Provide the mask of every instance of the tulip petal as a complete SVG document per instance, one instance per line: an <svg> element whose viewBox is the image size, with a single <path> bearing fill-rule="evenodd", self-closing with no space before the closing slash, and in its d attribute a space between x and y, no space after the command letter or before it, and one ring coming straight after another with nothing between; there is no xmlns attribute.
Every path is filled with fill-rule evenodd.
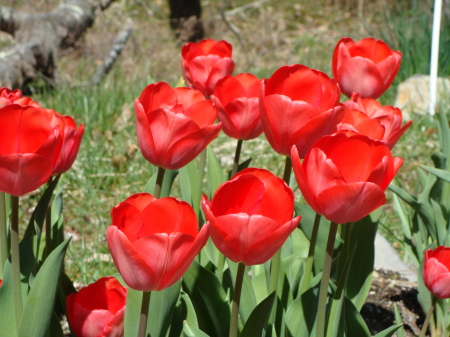
<svg viewBox="0 0 450 337"><path fill-rule="evenodd" d="M144 225L140 232L140 238L145 237L160 233L165 233L169 235L172 233L181 232L194 237L196 236L198 232L197 219L194 211L190 205L184 201L180 201L174 198L163 198L152 201L142 212L141 216L144 222ZM131 219L126 220L130 221Z"/></svg>
<svg viewBox="0 0 450 337"><path fill-rule="evenodd" d="M306 123L317 116L318 112L315 108L306 102L298 101L292 101L289 97L282 95L270 95L262 98L262 110L261 117L265 134L267 139L273 148L277 153L289 156L292 145L296 145L293 138L294 134Z"/></svg>
<svg viewBox="0 0 450 337"><path fill-rule="evenodd" d="M171 108L177 104L177 94L171 86L166 83L162 82L157 83L148 85L142 92L138 100L142 106L143 110L147 113L154 110L160 109Z"/></svg>
<svg viewBox="0 0 450 337"><path fill-rule="evenodd" d="M157 279L157 275L154 270L150 268L146 260L149 257L142 257L130 242L126 236L115 226L110 226L107 230L107 243L115 264L119 272L128 286L133 289L143 291L149 291L153 290L154 284ZM152 256L151 259L157 259L159 254Z"/></svg>
<svg viewBox="0 0 450 337"><path fill-rule="evenodd" d="M358 182L349 184L336 186L328 189L318 195L316 201L323 215L329 220L338 223L356 222L373 211L385 203L385 196L383 190L381 190L379 186L369 182Z"/></svg>
<svg viewBox="0 0 450 337"><path fill-rule="evenodd" d="M205 93L205 96L209 97L213 92L216 85L218 81L224 77L233 73L235 66L234 61L229 57L222 57L216 61L213 65L209 74L206 85L207 93Z"/></svg>
<svg viewBox="0 0 450 337"><path fill-rule="evenodd" d="M293 168L296 180L301 191L303 196L312 209L316 212L321 214L321 212L314 196L310 189L306 175L297 150L296 146L294 145L291 152L291 156Z"/></svg>
<svg viewBox="0 0 450 337"><path fill-rule="evenodd" d="M260 115L259 102L259 98L250 98L242 97L234 100L227 104L223 111L219 111L219 120L223 121L223 129L226 134L233 138L247 140L256 138L262 133L263 129Z"/></svg>
<svg viewBox="0 0 450 337"><path fill-rule="evenodd" d="M363 97L370 97L376 99L386 90L380 73L375 64L370 60L360 57L353 57L345 62L338 70L337 77L339 78L339 82L342 92L349 97L355 92L359 93Z"/></svg>
<svg viewBox="0 0 450 337"><path fill-rule="evenodd" d="M442 299L449 298L450 298L450 272L446 272L439 275L433 280L430 291L436 296Z"/></svg>

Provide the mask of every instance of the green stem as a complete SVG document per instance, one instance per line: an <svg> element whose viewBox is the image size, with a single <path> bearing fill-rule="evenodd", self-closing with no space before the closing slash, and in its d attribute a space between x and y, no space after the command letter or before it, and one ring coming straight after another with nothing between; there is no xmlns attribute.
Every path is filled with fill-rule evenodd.
<svg viewBox="0 0 450 337"><path fill-rule="evenodd" d="M292 162L291 158L287 156L286 159L285 164L285 168L283 176L283 179L286 183L289 186L292 169Z"/></svg>
<svg viewBox="0 0 450 337"><path fill-rule="evenodd" d="M231 176L232 178L239 170L239 160L243 142L242 138L237 141L237 145L236 147L234 160L232 169Z"/></svg>
<svg viewBox="0 0 450 337"><path fill-rule="evenodd" d="M160 198L163 181L164 179L165 169L161 167L158 167L157 177L156 180L153 196L158 199Z"/></svg>
<svg viewBox="0 0 450 337"><path fill-rule="evenodd" d="M331 272L332 259L333 255L334 247L338 225L334 222L330 222L330 227L325 256L319 295L318 305L316 337L324 337L325 333L326 321L325 323L327 305L328 285Z"/></svg>
<svg viewBox="0 0 450 337"><path fill-rule="evenodd" d="M314 263L314 259L315 249L319 228L321 218L320 214L316 213L313 229L311 237L307 260L306 262L304 274L302 278L300 290L300 294L302 294L308 290L310 282L312 278L312 271Z"/></svg>
<svg viewBox="0 0 450 337"><path fill-rule="evenodd" d="M23 308L22 303L20 272L19 238L19 198L15 196L11 196L11 253L12 275L13 288L14 300L14 307L16 322L17 330L19 327Z"/></svg>
<svg viewBox="0 0 450 337"><path fill-rule="evenodd" d="M197 217L197 219L200 219L200 207L202 192L203 180L206 162L207 150L206 148L199 156L199 159L197 167L199 187L193 190L195 191L192 195L192 205L195 213Z"/></svg>
<svg viewBox="0 0 450 337"><path fill-rule="evenodd" d="M0 192L0 279L3 279L3 270L9 255L7 237L7 227L6 229L7 224L6 217L7 217L6 210L5 196L5 192Z"/></svg>
<svg viewBox="0 0 450 337"><path fill-rule="evenodd" d="M432 296L433 298L425 320L421 331L419 337L425 337L426 333L429 323L434 311L435 305L437 301L437 296L436 298L433 294Z"/></svg>
<svg viewBox="0 0 450 337"><path fill-rule="evenodd" d="M143 291L143 295L142 299L141 310L140 314L139 323L138 333L137 337L145 337L147 326L149 308L150 304L151 292L149 291Z"/></svg>
<svg viewBox="0 0 450 337"><path fill-rule="evenodd" d="M52 228L51 217L52 205L51 200L46 211L45 226L46 235L45 240L46 243L45 248L45 257L48 257L51 251L51 230L52 232L51 226ZM47 182L47 186L49 186L52 182L53 178L51 176Z"/></svg>
<svg viewBox="0 0 450 337"><path fill-rule="evenodd" d="M238 319L239 309L243 280L246 266L242 263L239 263L236 277L234 293L232 307L230 325L230 330L229 337L238 337Z"/></svg>

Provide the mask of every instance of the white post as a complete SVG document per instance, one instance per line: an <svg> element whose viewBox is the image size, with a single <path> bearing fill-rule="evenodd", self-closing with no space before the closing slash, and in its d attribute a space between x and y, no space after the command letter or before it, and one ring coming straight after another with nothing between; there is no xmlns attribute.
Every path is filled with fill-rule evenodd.
<svg viewBox="0 0 450 337"><path fill-rule="evenodd" d="M435 0L434 11L433 24L432 41L431 56L430 79L430 104L429 111L430 115L434 115L435 111L437 92L437 79L438 67L439 45L440 30L441 22L442 0Z"/></svg>

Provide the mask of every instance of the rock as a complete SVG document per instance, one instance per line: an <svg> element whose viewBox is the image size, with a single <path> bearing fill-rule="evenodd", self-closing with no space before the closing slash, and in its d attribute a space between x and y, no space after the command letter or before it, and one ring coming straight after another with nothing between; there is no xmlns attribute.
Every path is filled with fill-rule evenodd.
<svg viewBox="0 0 450 337"><path fill-rule="evenodd" d="M398 87L396 100L394 106L399 108L402 112L405 120L409 120L412 113L424 115L428 114L430 101L430 76L426 75L414 75L401 83ZM439 105L450 104L450 79L439 77L437 81L437 97L436 112L439 112Z"/></svg>

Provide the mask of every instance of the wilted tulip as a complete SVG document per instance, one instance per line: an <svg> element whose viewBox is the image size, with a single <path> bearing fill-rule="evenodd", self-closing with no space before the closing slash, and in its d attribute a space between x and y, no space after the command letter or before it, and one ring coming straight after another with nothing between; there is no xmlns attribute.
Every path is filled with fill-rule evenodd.
<svg viewBox="0 0 450 337"><path fill-rule="evenodd" d="M248 140L258 137L262 132L262 125L260 116L259 95L261 81L251 74L243 73L235 76L228 76L220 80L217 84L211 99L218 109L218 118L223 124L223 131L229 136L236 139Z"/></svg>
<svg viewBox="0 0 450 337"><path fill-rule="evenodd" d="M233 73L235 65L232 59L232 45L225 41L217 41L210 39L206 39L197 43L191 42L184 45L182 49L182 70L183 76L188 87L200 90L207 98L211 95L217 82L224 77Z"/></svg>
<svg viewBox="0 0 450 337"><path fill-rule="evenodd" d="M344 133L330 136L325 136L312 146L301 163L297 149L293 146L292 153L292 160L295 176L301 191L308 204L319 214L325 216L328 220L338 223L356 222L384 204L386 199L384 192L404 161L400 157L393 158L389 148L382 142L373 140L364 135L355 135L347 137Z"/></svg>
<svg viewBox="0 0 450 337"><path fill-rule="evenodd" d="M392 106L383 106L377 101L371 98L362 98L358 93L353 93L352 99L343 103L346 108L342 122L337 126L337 130L348 130L357 132L368 136L373 139L380 140L387 144L391 150L399 139L412 123L412 120L408 121L402 128L402 123L403 119L401 110Z"/></svg>
<svg viewBox="0 0 450 337"><path fill-rule="evenodd" d="M226 257L235 262L241 262L248 266L265 263L278 251L291 233L298 225L301 219L300 215L293 219L294 203L293 191L286 185L282 179L276 177L267 170L253 168L249 168L238 173L230 180L221 185L214 194L211 202L203 195L202 207L206 217L211 226L211 237L215 245Z"/></svg>
<svg viewBox="0 0 450 337"><path fill-rule="evenodd" d="M54 166L61 151L63 127L55 115L49 113L44 109L31 106L22 106L15 104L10 104L0 109L0 124L2 128L0 135L0 190L15 196L21 196L38 188L48 181L53 171Z"/></svg>
<svg viewBox="0 0 450 337"><path fill-rule="evenodd" d="M135 100L136 124L138 144L143 155L153 165L167 169L179 169L194 159L219 133L221 129L221 123L213 124L217 116L217 110L209 99L208 101L198 90L183 88L172 88L164 82L159 82L146 87L139 98Z"/></svg>
<svg viewBox="0 0 450 337"><path fill-rule="evenodd" d="M169 197L158 199L147 193L133 195L117 205L111 210L112 224L107 230L107 241L115 264L127 285L136 290L146 291L163 290L178 281L186 271L209 237L209 225L204 225L199 232L197 218L191 206L185 202Z"/></svg>
<svg viewBox="0 0 450 337"><path fill-rule="evenodd" d="M425 285L432 294L441 299L450 298L450 247L440 246L434 250L428 249L425 253L423 272L423 277Z"/></svg>
<svg viewBox="0 0 450 337"><path fill-rule="evenodd" d="M358 93L363 97L369 97L375 99L379 97L386 91L393 81L399 69L401 62L401 53L398 51L393 51L385 42L371 38L365 38L355 42L349 37L345 37L340 40L335 48L333 56L332 67L333 74L340 86L341 90L346 96L351 97L354 92Z"/></svg>
<svg viewBox="0 0 450 337"><path fill-rule="evenodd" d="M67 315L70 324L77 337L122 337L124 333L124 321L127 292L127 288L123 287L114 277L103 277L88 286L81 288L79 292L70 294L66 300Z"/></svg>
<svg viewBox="0 0 450 337"><path fill-rule="evenodd" d="M342 107L337 106L340 96L339 86L324 73L301 65L293 65L279 68L270 79L263 81L260 100L261 106L261 116L264 132L271 146L277 153L290 156L292 145L297 147L302 159L311 145L322 136L330 134L341 120L344 112Z"/></svg>

